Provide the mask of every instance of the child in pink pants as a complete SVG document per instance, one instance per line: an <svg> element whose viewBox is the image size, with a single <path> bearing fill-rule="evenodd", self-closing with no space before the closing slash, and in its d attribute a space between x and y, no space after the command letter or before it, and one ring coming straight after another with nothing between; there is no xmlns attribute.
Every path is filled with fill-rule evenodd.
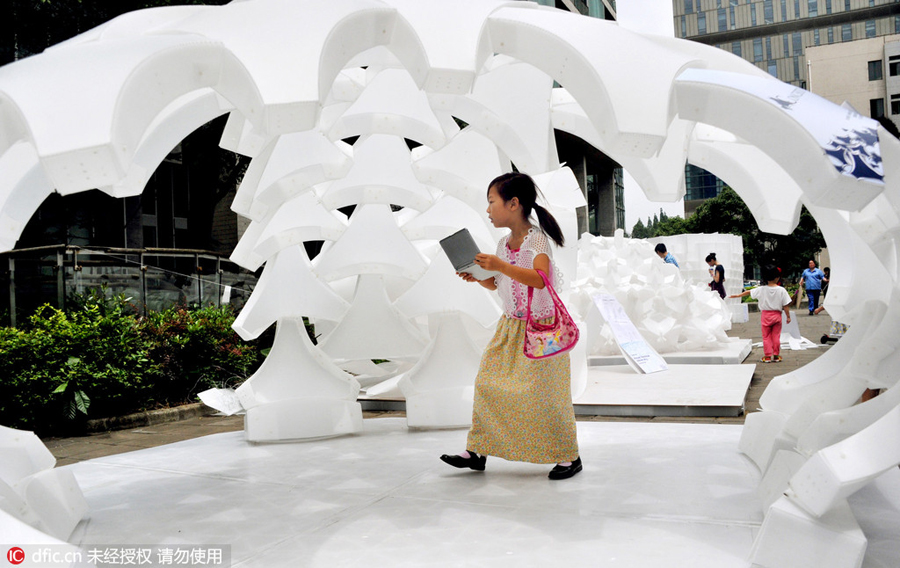
<svg viewBox="0 0 900 568"><path fill-rule="evenodd" d="M764 356L761 360L762 363L781 362L780 349L780 340L782 324L781 311L785 311L787 323L791 321L790 308L791 299L787 291L777 283L779 276L777 268L771 265L762 268L762 275L767 284L729 297L736 298L748 295L757 300L761 314L761 323L763 342Z"/></svg>

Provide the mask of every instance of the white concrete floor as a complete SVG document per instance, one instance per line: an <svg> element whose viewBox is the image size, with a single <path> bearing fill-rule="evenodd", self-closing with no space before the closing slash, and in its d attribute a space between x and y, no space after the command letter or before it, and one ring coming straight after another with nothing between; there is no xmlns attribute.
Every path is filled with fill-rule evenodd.
<svg viewBox="0 0 900 568"><path fill-rule="evenodd" d="M269 568L284 566L579 566L725 568L750 566L747 556L764 514L755 496L758 474L753 465L736 450L742 426L732 425L578 422L579 440L585 471L570 480L550 481L546 476L551 466L508 462L489 458L486 473L456 470L439 461L438 455L464 449L465 430L409 431L403 418L366 419L363 434L307 442L253 445L244 441L242 432L220 434L70 465L90 506L90 517L77 528L70 542L83 546L140 544L231 545L232 566ZM851 504L869 541L865 568L900 566L900 472L892 471L853 497Z"/></svg>

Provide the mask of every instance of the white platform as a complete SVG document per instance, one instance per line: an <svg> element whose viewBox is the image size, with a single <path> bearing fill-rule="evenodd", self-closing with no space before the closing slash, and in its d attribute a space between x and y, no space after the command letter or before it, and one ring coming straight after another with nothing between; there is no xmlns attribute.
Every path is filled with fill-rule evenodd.
<svg viewBox="0 0 900 568"><path fill-rule="evenodd" d="M752 343L751 339L729 338L730 342L722 348L714 350L677 352L661 354L667 363L673 365L677 364L720 365L736 365L742 363L752 351ZM626 365L624 357L620 355L600 356L593 355L588 357L588 366Z"/></svg>
<svg viewBox="0 0 900 568"><path fill-rule="evenodd" d="M71 466L91 507L90 519L78 527L71 542L87 547L97 543L193 544L230 543L234 567L431 566L589 566L699 568L749 567L747 556L763 515L755 494L759 473L737 450L741 426L719 425L578 422L579 442L586 469L573 479L554 482L547 479L548 466L507 462L489 458L486 473L455 470L437 460L440 454L464 448L465 430L409 431L403 419L366 419L363 434L312 442L254 445L244 442L239 431L83 462ZM900 555L900 471L893 470L854 496L850 503L870 541L864 568L894 567Z"/></svg>
<svg viewBox="0 0 900 568"><path fill-rule="evenodd" d="M756 366L757 365L670 365L668 370L650 374L638 374L628 365L589 367L586 391L575 401L576 413L610 416L739 416L743 410L744 400Z"/></svg>

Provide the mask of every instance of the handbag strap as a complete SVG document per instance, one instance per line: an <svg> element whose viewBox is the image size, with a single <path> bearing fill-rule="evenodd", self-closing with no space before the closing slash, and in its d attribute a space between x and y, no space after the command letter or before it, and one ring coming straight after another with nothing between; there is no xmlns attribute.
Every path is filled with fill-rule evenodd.
<svg viewBox="0 0 900 568"><path fill-rule="evenodd" d="M560 301L553 287L550 282L548 276L543 271L535 269L544 281L545 287L549 291L554 302L554 319L556 315L557 306ZM527 295L527 307L526 311L527 317L527 322L532 323L534 322L531 308L534 288L529 285Z"/></svg>

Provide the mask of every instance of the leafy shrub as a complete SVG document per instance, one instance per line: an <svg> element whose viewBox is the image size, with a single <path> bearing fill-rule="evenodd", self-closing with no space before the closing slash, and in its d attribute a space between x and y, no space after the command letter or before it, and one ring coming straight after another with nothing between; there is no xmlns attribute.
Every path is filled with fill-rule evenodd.
<svg viewBox="0 0 900 568"><path fill-rule="evenodd" d="M234 386L247 378L257 362L256 348L243 342L231 328L235 316L231 308L227 306L220 308L212 307L190 310L183 307L170 308L161 312L152 312L142 321L141 332L146 343L148 357L158 365L159 375L153 386L153 399L162 403L175 404L193 400L197 393L212 387Z"/></svg>
<svg viewBox="0 0 900 568"><path fill-rule="evenodd" d="M35 430L42 434L77 431L87 418L121 415L136 411L194 401L197 393L211 387L239 384L249 376L262 361L256 346L242 342L231 328L235 315L230 306L189 310L181 306L139 317L123 297L107 298L103 292L92 292L72 299L69 310L63 311L47 305L38 309L21 329L0 328L0 425Z"/></svg>

